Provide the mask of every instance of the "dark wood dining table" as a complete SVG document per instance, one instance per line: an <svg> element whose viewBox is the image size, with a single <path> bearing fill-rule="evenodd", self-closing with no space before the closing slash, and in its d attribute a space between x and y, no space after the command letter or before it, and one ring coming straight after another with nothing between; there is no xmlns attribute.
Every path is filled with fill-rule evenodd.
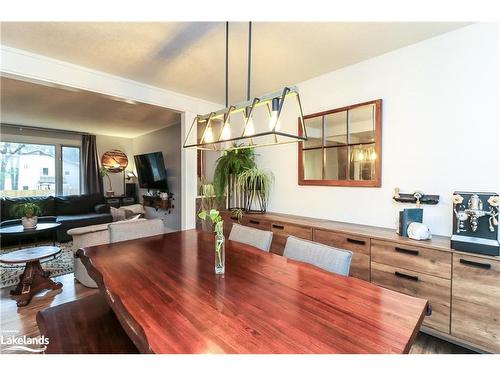
<svg viewBox="0 0 500 375"><path fill-rule="evenodd" d="M226 241L226 271L224 275L214 275L214 235L207 232L188 230L151 237L79 249L78 253L90 275L96 282L127 334L141 353L405 353L409 351L425 315L428 301L388 290L356 278L336 275L313 266L270 253L233 241Z"/></svg>

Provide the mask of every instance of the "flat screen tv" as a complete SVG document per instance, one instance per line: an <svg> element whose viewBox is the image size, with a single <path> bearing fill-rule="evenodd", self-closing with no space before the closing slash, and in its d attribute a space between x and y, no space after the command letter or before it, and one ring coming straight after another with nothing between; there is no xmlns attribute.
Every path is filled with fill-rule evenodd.
<svg viewBox="0 0 500 375"><path fill-rule="evenodd" d="M138 179L140 188L161 190L159 191L169 192L167 179L167 175L162 152L152 152L154 153L143 154L134 156L135 164L138 175Z"/></svg>

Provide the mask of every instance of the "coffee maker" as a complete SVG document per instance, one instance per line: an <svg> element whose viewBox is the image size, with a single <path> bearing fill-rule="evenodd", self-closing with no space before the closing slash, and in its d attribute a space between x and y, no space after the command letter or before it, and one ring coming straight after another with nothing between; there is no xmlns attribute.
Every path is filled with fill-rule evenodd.
<svg viewBox="0 0 500 375"><path fill-rule="evenodd" d="M498 221L500 198L497 193L461 192L454 192L453 199L453 231L451 239L451 247L454 249L469 252L495 256L500 256L500 240L498 226Z"/></svg>

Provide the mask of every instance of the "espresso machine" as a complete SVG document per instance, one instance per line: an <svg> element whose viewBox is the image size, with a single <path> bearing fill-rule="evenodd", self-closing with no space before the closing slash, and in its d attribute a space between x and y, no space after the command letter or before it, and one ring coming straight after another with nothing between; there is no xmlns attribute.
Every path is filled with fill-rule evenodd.
<svg viewBox="0 0 500 375"><path fill-rule="evenodd" d="M497 193L461 192L454 192L453 199L453 231L451 239L451 247L457 250L495 256L500 256L500 242L498 225L500 198Z"/></svg>

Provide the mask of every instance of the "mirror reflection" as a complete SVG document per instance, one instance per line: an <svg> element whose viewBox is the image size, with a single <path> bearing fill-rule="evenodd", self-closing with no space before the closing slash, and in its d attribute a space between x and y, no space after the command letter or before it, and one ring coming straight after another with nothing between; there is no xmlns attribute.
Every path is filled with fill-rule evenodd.
<svg viewBox="0 0 500 375"><path fill-rule="evenodd" d="M359 104L311 115L305 116L305 123L308 136L308 140L299 145L299 184L309 185L374 186L380 186L381 120L381 99L370 102Z"/></svg>

